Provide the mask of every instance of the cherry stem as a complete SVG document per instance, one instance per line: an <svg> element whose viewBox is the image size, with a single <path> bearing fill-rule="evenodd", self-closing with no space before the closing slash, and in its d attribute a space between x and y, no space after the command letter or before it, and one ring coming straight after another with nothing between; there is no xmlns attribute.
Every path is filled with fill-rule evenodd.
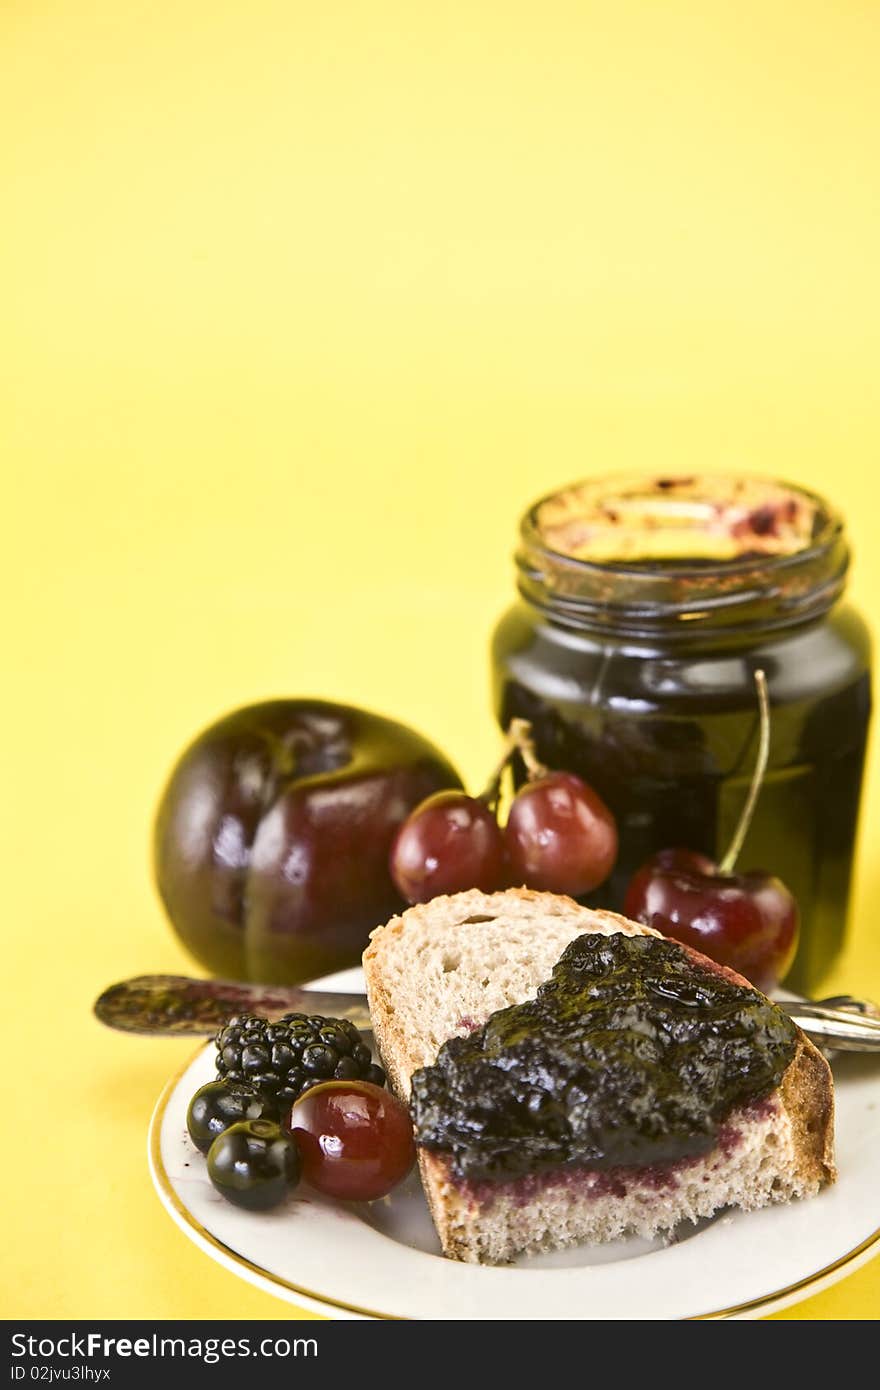
<svg viewBox="0 0 880 1390"><path fill-rule="evenodd" d="M492 810L496 809L500 795L501 780L514 752L519 751L525 765L529 781L533 781L547 774L548 768L537 759L531 724L527 719L515 718L510 721L506 736L504 754L479 798Z"/></svg>
<svg viewBox="0 0 880 1390"><path fill-rule="evenodd" d="M760 724L758 752L747 797L729 848L718 866L719 875L727 875L732 873L750 826L767 767L770 743L770 718L769 701L765 673L761 668L753 673L758 696Z"/></svg>
<svg viewBox="0 0 880 1390"><path fill-rule="evenodd" d="M532 736L532 725L527 719L516 718L511 721L508 730L508 736L513 742L513 746L521 754L530 782L547 775L548 769L537 757L534 740Z"/></svg>

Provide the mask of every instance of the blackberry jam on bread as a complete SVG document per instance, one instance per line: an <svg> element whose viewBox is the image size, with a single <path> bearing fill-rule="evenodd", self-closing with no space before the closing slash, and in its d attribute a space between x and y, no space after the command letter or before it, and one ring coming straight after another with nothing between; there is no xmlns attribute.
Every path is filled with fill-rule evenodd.
<svg viewBox="0 0 880 1390"><path fill-rule="evenodd" d="M446 1256L470 1262L502 1263L524 1252L613 1239L632 1232L649 1238L733 1204L748 1209L813 1194L835 1177L832 1145L833 1097L829 1065L785 1013L733 972L614 913L585 909L569 899L522 889L486 895L475 890L414 907L374 932L363 962L378 1048L397 1093L411 1104L425 1192Z"/></svg>

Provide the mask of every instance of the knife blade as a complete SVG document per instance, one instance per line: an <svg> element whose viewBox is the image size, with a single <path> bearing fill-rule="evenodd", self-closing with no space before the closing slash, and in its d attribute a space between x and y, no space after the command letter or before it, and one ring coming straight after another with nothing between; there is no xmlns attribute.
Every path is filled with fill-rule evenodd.
<svg viewBox="0 0 880 1390"><path fill-rule="evenodd" d="M214 1035L232 1016L250 1011L274 1020L291 1011L349 1019L360 1029L367 1030L371 1027L365 994L330 992L308 988L263 986L222 980L201 980L172 975L144 975L116 983L104 991L94 1003L93 1012L100 1022L116 1030L144 1035L178 1037Z"/></svg>

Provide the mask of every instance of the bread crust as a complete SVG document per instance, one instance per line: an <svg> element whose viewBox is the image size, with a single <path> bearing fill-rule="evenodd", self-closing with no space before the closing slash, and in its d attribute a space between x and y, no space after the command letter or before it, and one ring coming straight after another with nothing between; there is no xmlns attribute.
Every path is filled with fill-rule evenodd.
<svg viewBox="0 0 880 1390"><path fill-rule="evenodd" d="M834 1095L832 1074L828 1061L810 1040L799 1030L798 1050L780 1082L781 1101L792 1125L800 1181L807 1187L836 1182L837 1172L834 1154Z"/></svg>
<svg viewBox="0 0 880 1390"><path fill-rule="evenodd" d="M378 1047L394 1091L408 1102L412 1071L423 1063L401 1023L383 968L384 957L410 928L445 930L468 925L468 919L506 911L519 917L552 915L580 931L622 931L629 935L661 935L612 912L586 910L570 899L522 888L489 895L475 890L414 907L373 932L363 960L371 1016ZM766 1103L771 1113L753 1121L748 1108L730 1117L751 1138L761 1126L775 1134L763 1158L754 1187L732 1198L746 1208L797 1195L810 1195L836 1178L833 1148L834 1103L831 1070L824 1056L800 1031L797 1050L779 1085ZM572 1216L568 1234L558 1228L537 1233L533 1245L523 1233L519 1212L529 1204L518 1197L500 1200L473 1191L457 1179L446 1156L421 1149L418 1157L424 1193L445 1255L456 1260L498 1262L512 1258L522 1249L551 1247L576 1239L608 1239L620 1234L569 1234L590 1229L590 1204L597 1210L602 1205L577 1194L559 1197L559 1211ZM731 1161L719 1148L701 1160L707 1174L734 1171ZM746 987L753 988L744 978L686 947L693 960ZM698 1219L716 1209L710 1204L702 1209L691 1191L679 1218ZM651 1234L650 1216L640 1217L642 1234ZM563 1182L563 1175L550 1172L546 1180ZM654 1183L663 1175L663 1167L652 1169ZM673 1165L668 1166L670 1183L674 1188ZM709 1190L709 1176L701 1179ZM589 1180L589 1170L579 1170Z"/></svg>

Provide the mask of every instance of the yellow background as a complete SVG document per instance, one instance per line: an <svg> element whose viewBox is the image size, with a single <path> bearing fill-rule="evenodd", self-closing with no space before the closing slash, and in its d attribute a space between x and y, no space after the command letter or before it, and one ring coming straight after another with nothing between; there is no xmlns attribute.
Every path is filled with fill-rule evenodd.
<svg viewBox="0 0 880 1390"><path fill-rule="evenodd" d="M487 695L487 634L512 593L510 557L519 512L537 493L589 470L734 466L786 475L831 493L849 518L858 558L851 591L870 616L880 597L877 367L880 326L880 7L872 0L651 2L303 0L6 0L0 9L0 427L2 431L3 865L5 1132L2 1291L6 1316L290 1316L285 1305L248 1287L198 1253L163 1215L146 1175L145 1136L152 1103L190 1044L113 1037L90 1020L91 997L108 981L139 971L188 969L153 895L146 856L152 809L171 760L196 729L234 705L267 696L312 693L359 702L409 721L434 737L476 782L497 752ZM876 741L863 830L856 935L832 984L880 993L880 937L876 923L880 781ZM785 1315L792 1318L869 1318L880 1303L880 1261Z"/></svg>

